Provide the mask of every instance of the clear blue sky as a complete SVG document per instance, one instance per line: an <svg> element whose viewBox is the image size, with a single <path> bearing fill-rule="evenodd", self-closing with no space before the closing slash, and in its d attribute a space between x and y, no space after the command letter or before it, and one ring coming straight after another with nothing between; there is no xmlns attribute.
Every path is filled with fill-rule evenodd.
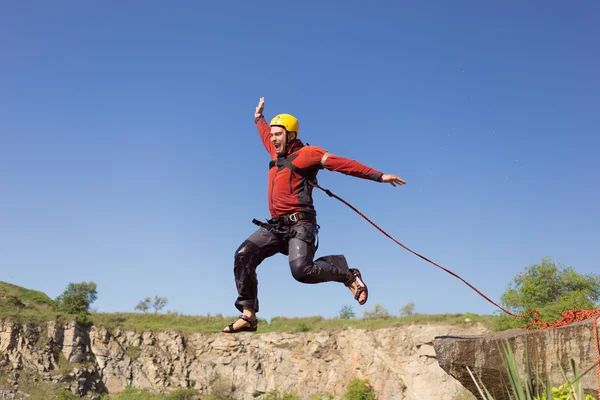
<svg viewBox="0 0 600 400"><path fill-rule="evenodd" d="M547 256L582 273L598 272L600 143L600 5L596 2L396 2L285 2L117 1L7 2L2 2L0 20L0 280L43 291L56 298L70 282L96 281L100 295L93 307L101 312L130 311L144 296L167 296L170 310L188 314L234 314L233 252L255 229L252 218L267 219L267 156L256 132L252 114L260 96L266 96L265 114L292 113L301 121L301 140L406 179L407 185L397 188L328 171L320 172L320 183L353 204L403 243L464 277L497 302L516 273ZM318 191L314 194L321 227L319 255L341 254L362 271L371 292L368 304L360 307L345 287L334 283L304 285L292 279L286 256L276 255L259 266L259 293L263 316L335 316L343 305L352 305L358 315L378 301L394 315L411 300L422 313L493 312L497 309L455 278L397 246L344 205Z"/></svg>

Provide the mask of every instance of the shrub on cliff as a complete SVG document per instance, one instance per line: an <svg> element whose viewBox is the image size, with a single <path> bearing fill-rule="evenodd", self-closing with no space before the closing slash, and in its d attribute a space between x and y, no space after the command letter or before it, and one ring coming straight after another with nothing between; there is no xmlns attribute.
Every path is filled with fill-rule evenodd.
<svg viewBox="0 0 600 400"><path fill-rule="evenodd" d="M524 272L517 275L510 284L508 289L501 297L501 305L511 312L517 314L525 313L534 309L539 310L542 320L549 322L559 319L563 311L571 309L595 309L599 307L597 303L600 298L600 276L592 273L585 275L578 274L572 267L566 267L557 264L549 258L544 258L540 264L536 264L526 267ZM504 314L498 311L499 315L492 320L491 330L499 330L517 328L524 328L529 322L530 318L515 318Z"/></svg>
<svg viewBox="0 0 600 400"><path fill-rule="evenodd" d="M89 312L89 307L97 298L97 285L93 282L83 282L79 283L70 283L63 293L55 299L55 307L57 311L72 314L77 314Z"/></svg>
<svg viewBox="0 0 600 400"><path fill-rule="evenodd" d="M343 396L344 399L349 400L376 400L377 396L374 388L370 385L367 379L352 378L346 387L346 390Z"/></svg>

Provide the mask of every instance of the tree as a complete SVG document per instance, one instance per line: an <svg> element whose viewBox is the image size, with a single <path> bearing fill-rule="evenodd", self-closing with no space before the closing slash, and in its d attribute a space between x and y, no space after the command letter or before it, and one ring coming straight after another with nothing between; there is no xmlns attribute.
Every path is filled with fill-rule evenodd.
<svg viewBox="0 0 600 400"><path fill-rule="evenodd" d="M161 310L167 305L168 301L169 300L165 297L163 297L155 296L154 300L152 303L152 307L154 308L155 312L159 312Z"/></svg>
<svg viewBox="0 0 600 400"><path fill-rule="evenodd" d="M415 303L414 301L410 301L410 302L403 306L400 311L400 315L403 316L410 316L414 314L415 308Z"/></svg>
<svg viewBox="0 0 600 400"><path fill-rule="evenodd" d="M85 314L89 313L89 307L97 298L97 285L93 282L82 282L80 283L70 283L63 293L55 299L55 309L60 312L71 314Z"/></svg>
<svg viewBox="0 0 600 400"><path fill-rule="evenodd" d="M563 311L571 309L595 309L599 307L597 303L600 298L600 276L594 274L580 275L571 267L565 267L554 262L549 258L544 258L540 264L536 264L526 267L524 272L517 274L510 284L508 289L501 297L501 305L509 311L515 314L522 314L535 309L539 311L543 321L550 322L559 319ZM492 329L499 330L513 328L524 328L529 322L530 318L514 318L503 313L492 320Z"/></svg>
<svg viewBox="0 0 600 400"><path fill-rule="evenodd" d="M160 297L157 295L155 295L154 299L147 297L136 305L134 309L146 312L152 307L157 313L161 310L167 305L168 301L167 297Z"/></svg>
<svg viewBox="0 0 600 400"><path fill-rule="evenodd" d="M139 310L144 312L145 314L150 308L152 303L152 299L149 297L146 298L138 303L135 307L134 310Z"/></svg>
<svg viewBox="0 0 600 400"><path fill-rule="evenodd" d="M374 308L370 311L366 310L363 311L363 315L365 319L370 319L383 318L381 319L389 318L389 314L387 310L380 303L376 302L373 307Z"/></svg>
<svg viewBox="0 0 600 400"><path fill-rule="evenodd" d="M352 306L348 305L343 305L339 313L339 318L342 319L350 319L355 317L355 314L353 310Z"/></svg>

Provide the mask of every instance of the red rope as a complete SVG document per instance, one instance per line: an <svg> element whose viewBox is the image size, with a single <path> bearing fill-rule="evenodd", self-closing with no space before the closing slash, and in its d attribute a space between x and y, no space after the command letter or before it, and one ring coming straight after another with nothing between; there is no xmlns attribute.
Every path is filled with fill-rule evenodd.
<svg viewBox="0 0 600 400"><path fill-rule="evenodd" d="M383 234L400 246L417 256L450 274L463 282L485 299L508 315L519 318L525 317L534 314L533 318L526 328L527 331L531 331L530 327L535 326L540 330L568 325L572 323L585 320L589 318L593 318L594 326L593 324L595 346L596 350L596 365L598 380L598 400L600 400L600 352L597 328L597 320L600 315L600 310L585 310L575 309L564 311L561 318L559 320L549 323L542 321L539 312L534 309L526 313L520 314L515 314L502 307L488 297L464 279L455 273L418 253L409 248L397 240L385 231L352 205L337 195L315 183L312 183L318 188L323 191L329 196L338 200L346 205L366 220Z"/></svg>
<svg viewBox="0 0 600 400"><path fill-rule="evenodd" d="M597 390L599 399L600 400L600 347L597 326L597 322L598 318L597 315L594 319L594 336L596 351L596 366L598 381L598 386Z"/></svg>

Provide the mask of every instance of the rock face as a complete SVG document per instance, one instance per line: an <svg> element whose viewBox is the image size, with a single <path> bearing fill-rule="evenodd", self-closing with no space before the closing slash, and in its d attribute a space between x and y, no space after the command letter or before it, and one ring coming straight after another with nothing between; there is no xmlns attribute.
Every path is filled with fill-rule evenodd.
<svg viewBox="0 0 600 400"><path fill-rule="evenodd" d="M270 333L258 334L244 333L235 335L198 333L186 335L174 330L155 332L110 331L101 327L83 328L75 324L59 326L51 322L44 326L17 325L4 319L0 324L0 374L10 375L18 382L18 371L32 371L42 380L61 383L73 392L81 395L96 392L117 393L127 387L147 389L156 393L166 392L180 388L192 387L204 393L219 393L237 399L251 400L274 390L296 391L300 398L309 399L313 395L340 398L350 378L367 378L383 399L474 399L472 395L438 366L433 346L433 337L441 335L477 335L485 332L484 328L427 325L398 327L371 330L355 329L301 333ZM14 387L3 387L0 378L0 392L17 392Z"/></svg>
<svg viewBox="0 0 600 400"><path fill-rule="evenodd" d="M473 393L479 393L467 370L467 366L479 381L479 378L496 400L509 399L501 381L508 383L508 377L503 360L503 344L509 344L514 354L521 376L525 376L528 358L532 368L538 367L543 386L548 374L556 388L565 382L560 368L562 367L569 378L574 378L569 360L573 359L580 373L595 365L596 361L596 352L593 328L594 321L590 319L585 321L562 327L531 332L516 330L474 337L464 336L448 336L436 337L434 341L435 352L440 366ZM585 393L597 398L598 378L594 368L582 378ZM535 379L535 370L531 374Z"/></svg>

